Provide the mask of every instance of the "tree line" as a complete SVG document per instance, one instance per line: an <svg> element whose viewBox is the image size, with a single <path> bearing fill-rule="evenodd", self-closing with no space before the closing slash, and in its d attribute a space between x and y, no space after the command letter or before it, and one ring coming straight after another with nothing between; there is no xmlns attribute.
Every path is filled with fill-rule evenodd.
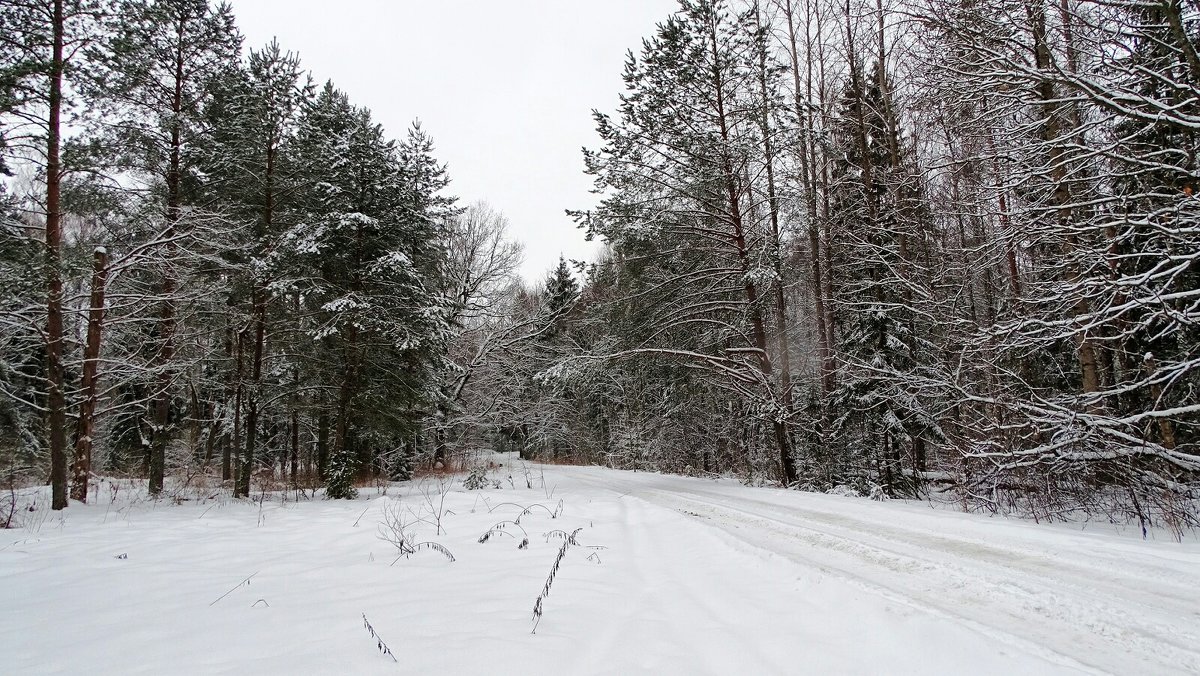
<svg viewBox="0 0 1200 676"><path fill-rule="evenodd" d="M221 477L243 498L263 473L298 485L325 484L329 497L347 497L363 474L402 479L421 461L445 462L464 392L475 370L547 325L540 291L527 290L526 317L508 323L521 252L505 235L505 217L483 203L462 208L448 192L449 177L418 122L398 141L330 81L318 87L295 55L275 43L246 51L229 5L205 0L13 0L0 6L0 131L6 180L0 184L0 303L0 447L9 484L49 480L55 510L88 498L89 478L105 473L144 475L151 495L202 472Z"/></svg>
<svg viewBox="0 0 1200 676"><path fill-rule="evenodd" d="M295 56L274 44L243 52L230 9L201 0L12 0L1 10L0 121L10 179L0 256L4 331L0 343L0 422L9 475L50 476L57 507L86 486L94 444L107 471L143 472L156 493L174 472L216 471L246 496L256 472L326 483L329 496L349 495L364 472L403 479L415 466L448 464L463 450L488 447L534 457L693 473L727 473L812 490L851 490L878 496L948 495L966 506L1055 517L1087 512L1195 525L1200 424L1200 230L1196 230L1200 9L1181 0L684 0L627 59L619 108L594 114L600 145L583 155L599 204L569 215L605 249L594 264L560 262L543 283L524 285L515 274L521 248L506 237L504 216L483 203L463 207L447 196L448 176L418 124L397 142L332 84L315 87Z"/></svg>
<svg viewBox="0 0 1200 676"><path fill-rule="evenodd" d="M626 62L618 110L594 114L601 144L584 155L602 202L574 216L607 250L590 271L567 330L567 356L548 375L568 405L563 420L582 455L618 466L705 472L738 471L822 491L845 485L864 493L910 497L943 490L970 506L1054 516L1088 511L1194 523L1200 464L1200 247L1197 149L1200 106L1200 8L1180 0L885 0L684 0Z"/></svg>

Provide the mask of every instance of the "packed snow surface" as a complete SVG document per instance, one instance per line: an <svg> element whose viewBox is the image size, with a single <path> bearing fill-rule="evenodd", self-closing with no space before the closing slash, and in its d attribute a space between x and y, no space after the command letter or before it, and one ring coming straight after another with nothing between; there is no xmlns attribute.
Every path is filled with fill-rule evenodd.
<svg viewBox="0 0 1200 676"><path fill-rule="evenodd" d="M584 468L528 466L515 462L491 471L488 489L467 491L460 476L363 489L357 501L300 500L267 493L259 501L234 501L193 490L187 501L147 501L115 484L101 484L95 503L58 512L22 512L24 527L0 532L0 672L11 674L380 674L413 673L471 674L1151 674L1200 673L1200 546L1106 525L1041 525L904 503L746 487L734 482ZM427 546L404 558L386 539L388 516L407 526L412 542L439 542L455 559ZM576 529L545 598L535 634L532 611L565 541Z"/></svg>

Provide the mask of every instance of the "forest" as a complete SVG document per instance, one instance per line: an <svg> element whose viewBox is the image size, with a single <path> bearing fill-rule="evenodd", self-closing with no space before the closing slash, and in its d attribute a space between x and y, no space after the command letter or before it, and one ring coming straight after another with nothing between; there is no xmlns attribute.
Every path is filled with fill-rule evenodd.
<svg viewBox="0 0 1200 676"><path fill-rule="evenodd" d="M517 274L522 252L499 205L457 200L450 174L418 122L395 138L332 82L318 84L287 45L245 46L230 6L205 0L3 0L0 4L0 385L0 467L7 488L50 484L54 509L95 498L95 476L139 477L153 496L208 476L245 498L266 485L323 487L326 498L350 497L370 477L400 481L435 468L460 469L469 450L519 451L521 458L703 476L734 475L749 483L886 498L941 498L965 509L1056 519L1079 515L1188 529L1200 524L1200 5L1181 0L685 0L627 55L619 107L594 112L596 142L580 158L597 200L563 216L604 247L595 261L560 260L533 284Z"/></svg>

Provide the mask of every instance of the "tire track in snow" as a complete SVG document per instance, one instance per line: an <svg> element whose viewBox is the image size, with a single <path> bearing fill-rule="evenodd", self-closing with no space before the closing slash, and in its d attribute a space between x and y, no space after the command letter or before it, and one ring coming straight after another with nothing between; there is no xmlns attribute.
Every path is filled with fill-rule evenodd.
<svg viewBox="0 0 1200 676"><path fill-rule="evenodd" d="M996 569L972 570L962 562L992 564L996 561L974 558L963 551L951 552L953 559L938 561L932 555L946 552L929 547L924 555L908 554L843 534L745 511L731 505L679 496L692 504L713 507L714 524L742 541L780 555L829 566L840 576L851 576L946 613L1019 638L1093 668L1114 673L1145 673L1148 661L1160 661L1151 673L1196 673L1200 668L1200 660L1183 628L1162 621L1149 625L1139 616L1150 608L1146 605L1133 613L1057 576L1049 567L1042 571L1036 587L1029 576L998 575ZM802 552L788 552L738 531L737 526L759 528L781 538L798 539L883 569L883 573L850 569L852 565ZM907 581L896 580L896 572Z"/></svg>
<svg viewBox="0 0 1200 676"><path fill-rule="evenodd" d="M1028 650L1059 656L1059 663L1109 673L1200 673L1200 638L1193 628L1200 597L1194 587L1146 579L1126 564L1126 569L1105 569L1037 555L1009 546L1001 546L858 518L718 492L680 478L651 475L597 477L581 472L571 474L583 482L623 492L657 506L710 517L695 520L750 546L850 581L897 601L970 623L985 634L1000 635ZM804 498L803 494L776 494L795 502Z"/></svg>
<svg viewBox="0 0 1200 676"><path fill-rule="evenodd" d="M854 531L863 536L883 539L896 544L920 544L934 549L959 552L1018 570L1037 574L1052 573L1061 578L1070 577L1081 586L1093 588L1098 584L1106 585L1129 602L1157 609L1166 603L1180 614L1194 614L1200 619L1200 607L1196 603L1180 601L1195 592L1195 586L1180 579L1177 571L1142 560L1138 562L1137 576L1121 575L1119 569L1129 567L1128 553L1122 559L1094 550L1087 552L1088 560L1073 560L1009 541L1000 546L965 536L953 537L939 534L926 528L868 521L832 511L812 509L795 505L786 507L764 500L738 497L738 502L789 519L800 519ZM688 491L689 495L712 502L718 502L728 497L718 492L697 489ZM1140 595L1154 595L1154 604L1148 604Z"/></svg>
<svg viewBox="0 0 1200 676"><path fill-rule="evenodd" d="M639 673L674 674L707 673L730 673L740 665L714 662L729 657L720 651L712 653L709 645L696 646L696 627L720 627L723 642L745 645L753 644L752 637L746 635L744 629L729 623L727 609L707 594L697 593L679 573L679 567L686 564L688 555L662 539L657 525L675 517L655 507L648 511L630 497L614 500L616 513L609 515L614 526L628 538L622 541L624 551L611 553L605 565L614 566L618 577L625 576L628 582L623 588L621 602L609 611L603 626L591 632L581 662L586 673L622 673L605 664L615 654L628 653L636 639L631 632L655 636L655 649L631 655L632 663L625 664ZM759 660L750 670L755 673L772 673L787 669L786 662L772 662L762 654L751 657L743 656L740 666Z"/></svg>

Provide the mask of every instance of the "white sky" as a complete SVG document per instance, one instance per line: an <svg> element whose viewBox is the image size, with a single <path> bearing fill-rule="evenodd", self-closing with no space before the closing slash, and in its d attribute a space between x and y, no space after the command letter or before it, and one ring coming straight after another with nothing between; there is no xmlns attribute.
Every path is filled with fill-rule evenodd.
<svg viewBox="0 0 1200 676"><path fill-rule="evenodd" d="M513 237L525 243L524 277L539 281L561 253L570 258L590 260L598 245L588 243L563 210L592 207L591 179L584 175L580 147L598 147L590 110L613 111L623 87L621 76L626 49L639 50L642 39L677 7L674 0L231 0L248 48L258 48L276 36L282 48L296 52L319 84L330 78L355 104L368 107L394 138L401 138L412 120L419 119L436 144L438 158L449 165L452 192L465 204L483 198L510 218Z"/></svg>

